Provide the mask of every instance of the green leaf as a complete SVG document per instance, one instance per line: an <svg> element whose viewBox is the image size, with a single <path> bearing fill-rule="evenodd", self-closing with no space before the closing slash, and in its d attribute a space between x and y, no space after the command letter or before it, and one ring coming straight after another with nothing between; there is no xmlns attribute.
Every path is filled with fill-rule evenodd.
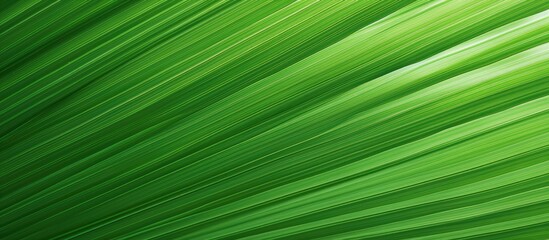
<svg viewBox="0 0 549 240"><path fill-rule="evenodd" d="M0 238L5 239L435 239L547 239L549 235L549 47L549 14L546 2L523 0L385 0L294 0L266 1L252 0L148 1L138 0L64 1L7 1L0 4Z"/></svg>

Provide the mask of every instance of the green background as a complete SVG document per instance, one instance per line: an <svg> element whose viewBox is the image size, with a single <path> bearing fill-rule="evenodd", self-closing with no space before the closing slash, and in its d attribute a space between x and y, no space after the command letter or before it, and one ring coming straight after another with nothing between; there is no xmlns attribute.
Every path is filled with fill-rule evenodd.
<svg viewBox="0 0 549 240"><path fill-rule="evenodd" d="M0 2L0 238L5 239L428 239L549 239L549 13L547 0L458 0L430 1L376 0L314 0L138 1L21 0Z"/></svg>

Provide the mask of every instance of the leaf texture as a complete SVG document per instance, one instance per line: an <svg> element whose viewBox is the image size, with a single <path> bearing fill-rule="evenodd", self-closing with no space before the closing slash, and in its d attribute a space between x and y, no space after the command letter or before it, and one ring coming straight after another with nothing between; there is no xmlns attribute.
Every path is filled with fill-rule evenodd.
<svg viewBox="0 0 549 240"><path fill-rule="evenodd" d="M549 239L549 34L549 13L547 1L523 0L209 0L145 1L141 0L55 1L22 0L0 2L0 237L6 239Z"/></svg>

